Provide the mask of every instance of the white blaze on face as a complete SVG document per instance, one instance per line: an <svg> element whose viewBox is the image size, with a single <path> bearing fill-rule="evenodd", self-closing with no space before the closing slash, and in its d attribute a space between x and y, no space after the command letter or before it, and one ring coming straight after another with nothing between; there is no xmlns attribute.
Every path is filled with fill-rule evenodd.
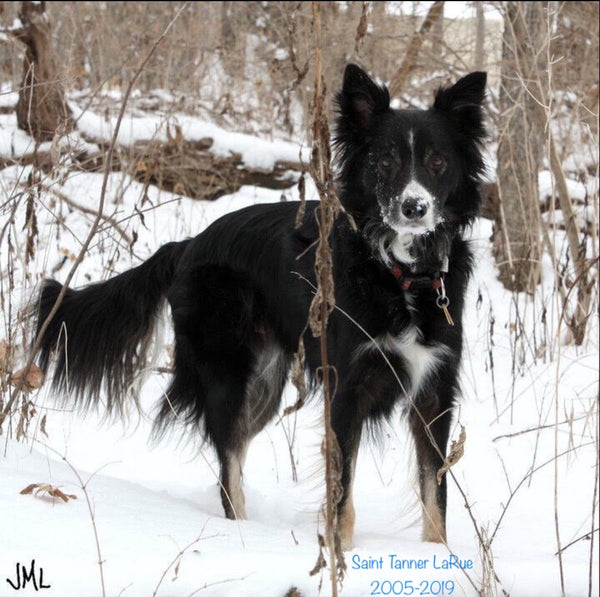
<svg viewBox="0 0 600 597"><path fill-rule="evenodd" d="M434 197L426 188L413 178L405 188L398 199L400 203L400 220L402 225L402 229L410 231L414 234L422 234L431 231L435 228L435 208ZM402 214L402 204L409 199L415 200L427 210L424 216L417 220L411 220Z"/></svg>
<svg viewBox="0 0 600 597"><path fill-rule="evenodd" d="M410 263L415 260L410 251L415 236L426 234L434 230L437 223L435 213L434 197L426 188L413 178L400 195L394 198L388 206L381 208L381 216L384 223L396 233L396 237L390 245L389 249L397 260L404 263ZM416 219L410 219L402 213L402 203L408 199L415 200L421 205L426 208L426 212L422 218Z"/></svg>
<svg viewBox="0 0 600 597"><path fill-rule="evenodd" d="M386 225L396 233L396 237L389 245L379 247L383 260L387 261L387 252L390 251L396 259L404 263L412 263L415 259L410 252L415 236L423 235L433 231L439 222L439 218L436 214L435 198L427 188L417 180L415 168L415 138L413 130L408 130L408 142L411 153L411 162L410 167L411 179L399 195L392 198L389 204L380 207L381 218ZM424 212L423 217L408 217L408 200L412 205L412 210L417 209ZM403 204L405 208L403 214Z"/></svg>

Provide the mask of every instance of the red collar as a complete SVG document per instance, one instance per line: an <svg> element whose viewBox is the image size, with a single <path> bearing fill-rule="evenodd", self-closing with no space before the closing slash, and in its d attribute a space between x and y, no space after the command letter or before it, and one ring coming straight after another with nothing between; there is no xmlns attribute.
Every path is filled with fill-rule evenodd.
<svg viewBox="0 0 600 597"><path fill-rule="evenodd" d="M395 279L400 283L403 290L413 290L421 288L432 288L437 291L442 285L442 281L447 271L447 259L445 259L441 269L432 272L424 273L412 273L408 267L394 260L391 265L390 270Z"/></svg>

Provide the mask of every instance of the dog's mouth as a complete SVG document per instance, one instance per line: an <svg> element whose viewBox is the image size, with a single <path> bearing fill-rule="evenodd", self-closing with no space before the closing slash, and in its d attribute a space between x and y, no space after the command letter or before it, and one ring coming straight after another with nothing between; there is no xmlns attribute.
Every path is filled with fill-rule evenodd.
<svg viewBox="0 0 600 597"><path fill-rule="evenodd" d="M435 230L435 226L432 226L430 222L420 221L405 221L407 222L402 222L398 225L388 225L397 235L407 235L420 236L430 234Z"/></svg>
<svg viewBox="0 0 600 597"><path fill-rule="evenodd" d="M393 227L381 220L377 219L373 219L366 223L362 231L365 238L371 246L374 252L382 262L389 265L394 260L410 263L414 260L411 249L416 238L427 235L427 231L425 227L412 228L411 230L406 229L402 230L396 227Z"/></svg>
<svg viewBox="0 0 600 597"><path fill-rule="evenodd" d="M408 235L415 236L419 236L431 234L435 230L436 226L440 223L439 218L435 218L433 212L428 212L420 218L408 218L401 214L391 218L389 214L383 213L382 216L383 224L395 234L401 236Z"/></svg>
<svg viewBox="0 0 600 597"><path fill-rule="evenodd" d="M439 253L447 254L451 235L442 217L435 218L433 226L420 221L400 222L390 225L385 219L373 218L366 222L362 231L363 235L372 247L374 254L378 256L382 263L389 265L394 261L398 261L412 267L422 262L436 261Z"/></svg>

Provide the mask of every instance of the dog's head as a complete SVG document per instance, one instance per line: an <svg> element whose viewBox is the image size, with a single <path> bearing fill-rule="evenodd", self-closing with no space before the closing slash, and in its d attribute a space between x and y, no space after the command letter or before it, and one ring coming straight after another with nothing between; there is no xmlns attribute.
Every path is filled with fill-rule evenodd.
<svg viewBox="0 0 600 597"><path fill-rule="evenodd" d="M342 89L337 97L339 112L335 142L342 186L341 199L346 208L356 219L364 232L374 235L382 253L392 253L398 259L409 263L415 259L415 247L438 229L457 229L470 223L477 213L480 204L477 186L484 168L480 147L484 135L482 103L485 93L486 73L477 72L467 75L452 86L438 91L432 106L429 110L397 110L390 108L389 92L386 87L375 82L358 66L351 64L346 67Z"/></svg>

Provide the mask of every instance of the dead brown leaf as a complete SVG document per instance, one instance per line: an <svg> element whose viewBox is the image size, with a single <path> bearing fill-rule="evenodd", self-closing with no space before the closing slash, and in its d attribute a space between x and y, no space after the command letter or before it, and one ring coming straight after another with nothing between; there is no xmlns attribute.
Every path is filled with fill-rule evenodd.
<svg viewBox="0 0 600 597"><path fill-rule="evenodd" d="M13 387L17 387L22 384L22 391L29 392L39 388L44 384L44 373L37 365L32 364L23 381L22 380L25 369L21 369L16 372L10 377L9 382Z"/></svg>
<svg viewBox="0 0 600 597"><path fill-rule="evenodd" d="M19 492L23 495L31 494L35 491L35 497L39 497L41 495L46 494L54 498L58 498L65 502L69 502L69 499L76 500L77 496L73 494L66 494L59 488L51 485L42 483L35 483L29 485Z"/></svg>
<svg viewBox="0 0 600 597"><path fill-rule="evenodd" d="M327 566L327 563L324 554L325 545L325 541L324 537L320 534L318 534L319 554L317 560L313 569L309 572L310 576L316 575L319 571Z"/></svg>
<svg viewBox="0 0 600 597"><path fill-rule="evenodd" d="M438 484L440 486L443 475L463 457L464 453L464 444L466 440L466 432L464 426L461 425L461 430L457 441L452 441L449 454L446 457L442 466L437 473L437 480Z"/></svg>
<svg viewBox="0 0 600 597"><path fill-rule="evenodd" d="M48 438L49 437L47 432L46 430L46 426L47 418L46 414L44 414L41 420L40 426L40 430L43 435Z"/></svg>

